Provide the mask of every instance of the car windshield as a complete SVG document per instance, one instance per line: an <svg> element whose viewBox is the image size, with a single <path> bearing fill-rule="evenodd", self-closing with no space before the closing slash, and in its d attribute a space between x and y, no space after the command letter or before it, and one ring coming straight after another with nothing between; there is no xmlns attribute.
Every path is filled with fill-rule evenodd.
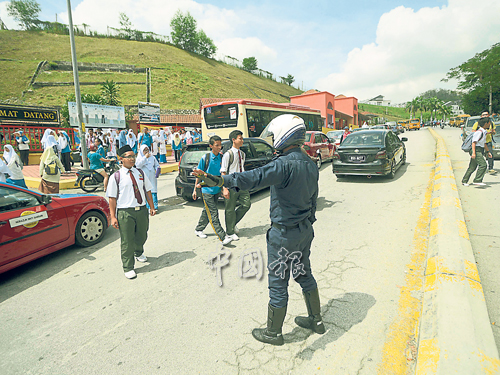
<svg viewBox="0 0 500 375"><path fill-rule="evenodd" d="M310 142L311 138L312 133L311 135L311 133L306 133L305 138L305 142Z"/></svg>
<svg viewBox="0 0 500 375"><path fill-rule="evenodd" d="M379 146L383 145L383 141L384 137L382 132L375 132L371 133L366 132L368 133L351 134L342 142L341 146Z"/></svg>
<svg viewBox="0 0 500 375"><path fill-rule="evenodd" d="M182 164L198 164L198 163L204 155L205 155L210 151L204 150L206 151L189 151L184 153L182 159Z"/></svg>

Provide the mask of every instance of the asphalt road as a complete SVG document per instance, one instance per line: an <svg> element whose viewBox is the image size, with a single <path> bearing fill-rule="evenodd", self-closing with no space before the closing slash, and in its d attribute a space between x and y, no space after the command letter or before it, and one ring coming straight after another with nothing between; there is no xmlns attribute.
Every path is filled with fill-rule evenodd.
<svg viewBox="0 0 500 375"><path fill-rule="evenodd" d="M223 287L218 287L215 273L207 263L220 246L213 231L207 227L208 239L195 238L193 231L202 209L201 202L188 203L174 196L174 174L160 177L160 213L150 220L149 237L146 246L147 264L136 264L137 280L126 280L121 269L118 231L110 228L101 244L85 249L73 246L0 276L1 374L127 374L131 373L188 374L388 374L388 366L399 366L402 357L405 362L399 369L404 372L407 357L411 366L412 344L407 336L399 336L401 323L409 315L418 317L418 310L407 299L419 301L422 295L416 290L409 296L403 292L408 285L408 273L422 266L422 260L415 256L420 250L415 237L423 227L422 214L434 160L435 142L427 130L403 133L407 138L407 164L398 170L395 179L354 177L337 180L327 162L321 168L317 218L311 258L313 272L318 282L326 330L324 335L312 334L294 324L293 319L306 311L299 286L292 281L289 288L290 300L283 330L286 345L278 348L257 342L251 336L251 329L266 323L268 296L266 270L261 280L239 278L238 273L239 257L247 250L258 250L266 260L265 234L269 226L269 190L264 190L252 196L252 207L240 224L240 240L226 247L232 253L228 265L222 268Z"/></svg>
<svg viewBox="0 0 500 375"><path fill-rule="evenodd" d="M469 234L483 288L491 324L497 347L500 348L500 276L498 271L500 267L500 234L498 214L500 210L500 198L498 193L500 184L500 160L495 160L494 169L498 172L494 175L487 174L483 180L488 185L484 187L476 187L472 185L466 187L461 185L461 180L467 169L470 159L470 155L462 151L460 147L462 143L459 129L448 127L442 130L436 128L437 132L444 138L451 160ZM473 180L475 173L473 173L469 182Z"/></svg>

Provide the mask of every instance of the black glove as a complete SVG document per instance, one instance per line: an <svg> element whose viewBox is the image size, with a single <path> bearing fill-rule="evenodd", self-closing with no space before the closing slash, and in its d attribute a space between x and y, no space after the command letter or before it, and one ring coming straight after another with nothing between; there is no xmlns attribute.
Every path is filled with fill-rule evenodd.
<svg viewBox="0 0 500 375"><path fill-rule="evenodd" d="M223 178L221 176L217 176L209 174L205 175L207 176L203 175L198 176L199 179L203 181L204 185L208 186L209 187L213 187L215 186L222 187L224 182Z"/></svg>

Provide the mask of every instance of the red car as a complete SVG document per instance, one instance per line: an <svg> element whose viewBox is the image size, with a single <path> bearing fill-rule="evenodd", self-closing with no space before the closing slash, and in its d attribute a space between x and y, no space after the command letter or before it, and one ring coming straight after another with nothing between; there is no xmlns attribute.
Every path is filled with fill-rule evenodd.
<svg viewBox="0 0 500 375"><path fill-rule="evenodd" d="M50 195L42 194L10 184L0 183L0 273L2 273L75 243L81 246L90 246L99 242L102 238L111 221L108 202L102 197L93 195L64 194Z"/></svg>
<svg viewBox="0 0 500 375"><path fill-rule="evenodd" d="M324 133L317 131L307 131L304 145L302 147L312 159L316 161L318 168L320 168L323 161L333 160L334 151L336 150L335 146L328 138Z"/></svg>

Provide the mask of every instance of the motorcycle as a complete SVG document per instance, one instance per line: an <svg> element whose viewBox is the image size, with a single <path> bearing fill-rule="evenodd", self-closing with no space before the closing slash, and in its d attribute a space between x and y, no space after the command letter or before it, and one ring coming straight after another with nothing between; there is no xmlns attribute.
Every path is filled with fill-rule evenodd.
<svg viewBox="0 0 500 375"><path fill-rule="evenodd" d="M82 169L77 171L77 179L75 183L75 187L78 186L84 191L90 193L95 191L98 187L103 186L104 178L102 175L94 170L88 169ZM105 170L109 177L110 176L121 168L120 167L117 160L112 160L109 164L105 165Z"/></svg>

